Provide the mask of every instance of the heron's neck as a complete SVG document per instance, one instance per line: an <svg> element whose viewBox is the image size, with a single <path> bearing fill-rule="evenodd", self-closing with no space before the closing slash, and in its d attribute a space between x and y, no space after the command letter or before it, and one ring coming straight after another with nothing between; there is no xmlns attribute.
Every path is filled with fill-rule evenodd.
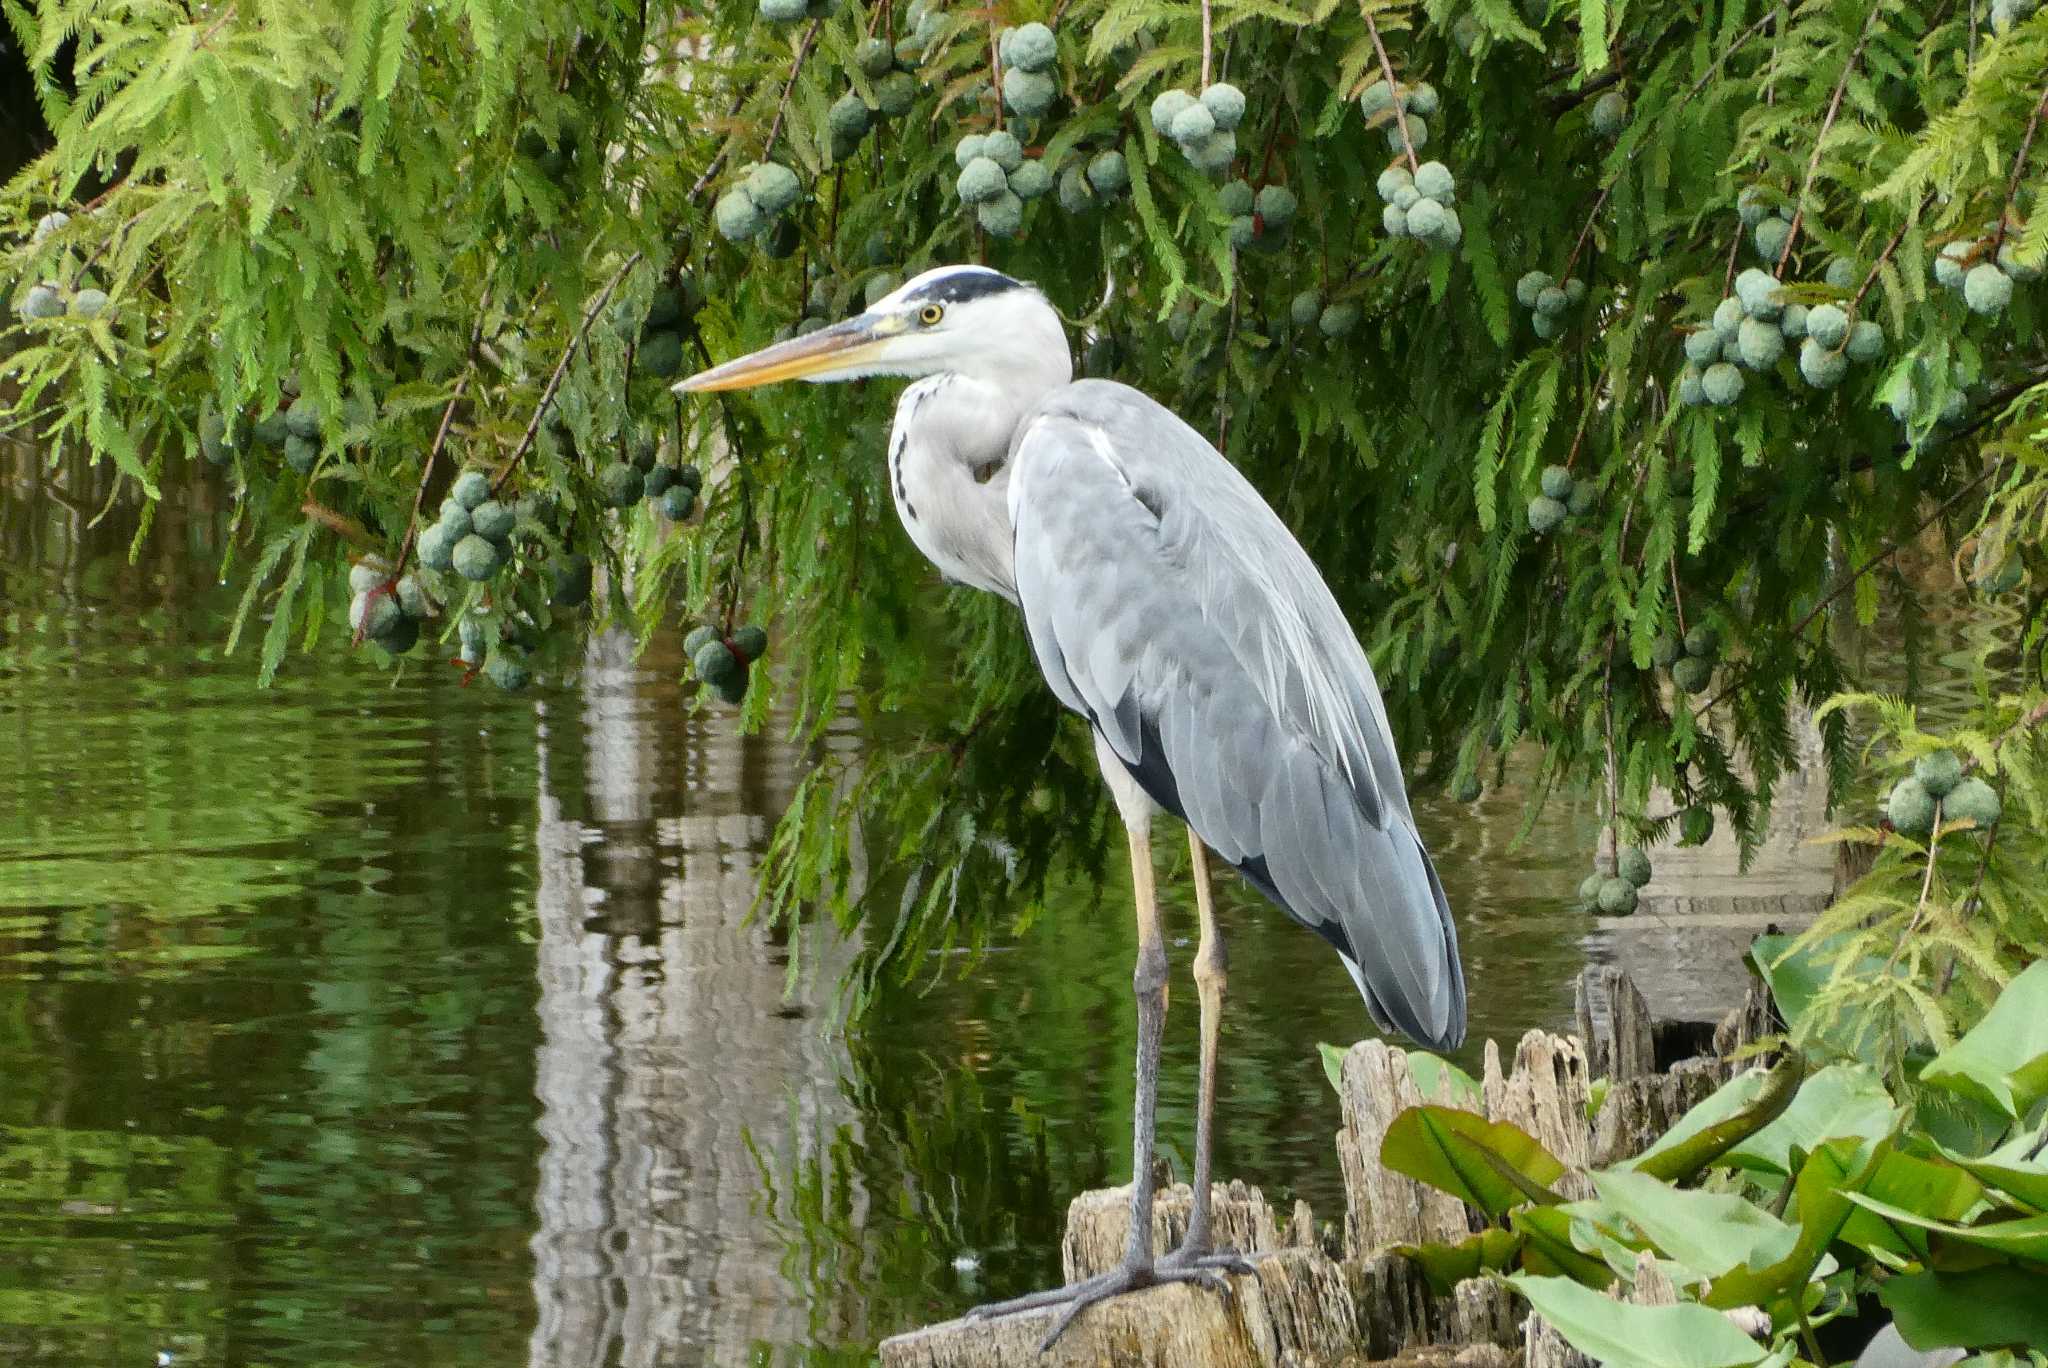
<svg viewBox="0 0 2048 1368"><path fill-rule="evenodd" d="M1015 600L1012 537L1008 508L1008 460L1011 440L1019 423L1063 378L1022 368L999 384L957 372L926 377L907 388L898 403L889 454L890 489L899 514L914 543L947 577Z"/></svg>

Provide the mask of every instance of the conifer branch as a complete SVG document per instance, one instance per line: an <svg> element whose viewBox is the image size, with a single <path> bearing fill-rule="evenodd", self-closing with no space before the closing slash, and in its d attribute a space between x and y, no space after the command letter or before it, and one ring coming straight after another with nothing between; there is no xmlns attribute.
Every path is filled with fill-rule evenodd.
<svg viewBox="0 0 2048 1368"><path fill-rule="evenodd" d="M726 144L719 149L693 183L687 195L693 200L700 196L718 175L727 158L730 147L730 138ZM746 96L744 92L736 96L727 112L727 119L735 118L744 107Z"/></svg>
<svg viewBox="0 0 2048 1368"><path fill-rule="evenodd" d="M1213 35L1212 0L1200 0L1202 56L1199 91L1207 89L1211 82Z"/></svg>
<svg viewBox="0 0 2048 1368"><path fill-rule="evenodd" d="M1781 280L1803 223L1806 204L1824 147L1825 140L1839 112L1849 79L1856 69L1863 50L1873 33L1881 7L1872 5L1862 30L1846 61L1833 90L1828 107L1813 145L1785 243L1773 270L1773 276Z"/></svg>
<svg viewBox="0 0 2048 1368"><path fill-rule="evenodd" d="M1361 8L1388 90L1395 121L1411 175L1420 167L1408 130L1403 99L1386 49L1369 7L1362 3ZM1203 11L1207 15L1207 0ZM1206 66L1206 48L1205 44L1205 70Z"/></svg>
<svg viewBox="0 0 2048 1368"><path fill-rule="evenodd" d="M998 130L1004 129L1003 72L1000 56L995 8L991 6L987 11L988 58L992 87L995 93L995 125Z"/></svg>
<svg viewBox="0 0 2048 1368"><path fill-rule="evenodd" d="M793 91L804 63L815 45L823 24L823 19L814 19L807 28L792 62L789 74L778 102L776 112L765 140L762 156L764 161L771 155L785 120Z"/></svg>
<svg viewBox="0 0 2048 1368"><path fill-rule="evenodd" d="M2002 459L1984 470L1953 492L1904 536L1889 541L1853 569L1820 599L1786 634L1788 642L1795 642L1826 608L1855 586L1862 578L1895 555L1975 490L1993 478L2004 467ZM1731 681L1693 712L1696 718L1702 717L1738 688L1739 679Z"/></svg>
<svg viewBox="0 0 2048 1368"><path fill-rule="evenodd" d="M1998 228L1989 253L1994 259L2004 245L2006 235L2015 211L2014 203L2032 142L2044 115L2048 113L2048 89L2044 89L2043 94L2030 116L2021 139L2008 180ZM2037 203L2036 212L2041 212L2041 208Z"/></svg>
<svg viewBox="0 0 2048 1368"><path fill-rule="evenodd" d="M571 335L545 386L540 399L518 445L490 488L494 497L510 479L533 444L576 352L586 338L592 324L626 275L642 258L642 253L636 250L621 264L585 309L578 326Z"/></svg>
<svg viewBox="0 0 2048 1368"><path fill-rule="evenodd" d="M466 353L464 367L441 417L436 434L421 469L399 555L391 576L394 582L402 575L416 546L423 503L435 466L450 433L453 419L472 377L489 307L489 290L485 289L476 306L477 316Z"/></svg>

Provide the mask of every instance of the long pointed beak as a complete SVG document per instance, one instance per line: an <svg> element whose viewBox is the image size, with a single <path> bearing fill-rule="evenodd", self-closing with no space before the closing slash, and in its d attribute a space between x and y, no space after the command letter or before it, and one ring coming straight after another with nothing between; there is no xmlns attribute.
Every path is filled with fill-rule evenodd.
<svg viewBox="0 0 2048 1368"><path fill-rule="evenodd" d="M773 345L686 378L671 387L677 394L740 390L792 379L830 379L830 373L861 366L876 359L885 338L867 315L860 315L832 326Z"/></svg>

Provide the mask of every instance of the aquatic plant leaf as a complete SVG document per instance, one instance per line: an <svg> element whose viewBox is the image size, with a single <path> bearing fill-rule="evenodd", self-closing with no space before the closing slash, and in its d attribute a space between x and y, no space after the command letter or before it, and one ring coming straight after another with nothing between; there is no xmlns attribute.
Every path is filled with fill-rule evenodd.
<svg viewBox="0 0 2048 1368"><path fill-rule="evenodd" d="M1782 1114L1747 1139L1732 1147L1726 1157L1730 1162L1785 1175L1796 1167L1791 1157L1794 1148L1810 1152L1827 1140L1854 1138L1877 1139L1892 1133L1900 1114L1875 1071L1867 1065L1843 1063L1824 1068L1805 1079Z"/></svg>
<svg viewBox="0 0 2048 1368"><path fill-rule="evenodd" d="M1704 1277L1712 1278L1738 1267L1764 1269L1788 1257L1797 1243L1798 1230L1737 1195L1680 1189L1642 1173L1619 1170L1592 1174L1599 1201L1576 1203L1567 1210L1604 1222L1624 1218L1659 1251Z"/></svg>
<svg viewBox="0 0 2048 1368"><path fill-rule="evenodd" d="M1788 1053L1767 1071L1751 1070L1735 1078L1690 1110L1674 1127L1628 1165L1641 1173L1675 1182L1685 1180L1777 1120L1792 1103L1803 1076L1804 1062L1796 1053Z"/></svg>
<svg viewBox="0 0 2048 1368"><path fill-rule="evenodd" d="M1524 1245L1524 1238L1520 1233L1495 1227L1479 1232L1455 1243L1439 1242L1393 1245L1391 1250L1419 1264L1433 1292L1440 1296L1449 1295L1458 1283L1487 1271L1505 1270L1513 1266Z"/></svg>
<svg viewBox="0 0 2048 1368"><path fill-rule="evenodd" d="M1379 1156L1385 1166L1456 1196L1494 1220L1523 1202L1553 1203L1563 1200L1547 1188L1565 1173L1565 1166L1532 1137L1515 1126L1455 1108L1428 1104L1405 1109L1389 1126Z"/></svg>
<svg viewBox="0 0 2048 1368"><path fill-rule="evenodd" d="M1610 1368L1746 1368L1763 1360L1767 1351L1718 1312L1696 1304L1668 1306L1637 1306L1617 1301L1568 1279L1515 1274L1507 1280L1572 1346Z"/></svg>
<svg viewBox="0 0 2048 1368"><path fill-rule="evenodd" d="M1509 1213L1510 1229L1524 1237L1521 1261L1526 1272L1546 1276L1565 1276L1591 1287L1602 1288L1611 1285L1617 1274L1606 1260L1581 1248L1574 1238L1574 1219L1563 1206L1522 1206Z"/></svg>
<svg viewBox="0 0 2048 1368"><path fill-rule="evenodd" d="M1922 1083L1935 1084L1990 1103L2012 1118L2020 1118L2048 1092L2048 959L2035 962L2007 985L1983 1020L1926 1065L1921 1075Z"/></svg>
<svg viewBox="0 0 2048 1368"><path fill-rule="evenodd" d="M1954 1345L1973 1348L2048 1344L2048 1298L2043 1298L2040 1272L2000 1266L1956 1273L1927 1271L1890 1278L1877 1288L1879 1300L1892 1312L1899 1331L1910 1346L1923 1349Z"/></svg>
<svg viewBox="0 0 2048 1368"><path fill-rule="evenodd" d="M1891 1230L1925 1232L1917 1242L1915 1257L1925 1258L1936 1253L1936 1242L1930 1236L2036 1262L2048 1263L2048 1215L2037 1215L2014 1220L1994 1221L1972 1226L1936 1219L1862 1193L1851 1193L1849 1200L1880 1218ZM2037 1297L2041 1288L2048 1288L2048 1279L2037 1273ZM1908 1245L1916 1243L1908 1236Z"/></svg>

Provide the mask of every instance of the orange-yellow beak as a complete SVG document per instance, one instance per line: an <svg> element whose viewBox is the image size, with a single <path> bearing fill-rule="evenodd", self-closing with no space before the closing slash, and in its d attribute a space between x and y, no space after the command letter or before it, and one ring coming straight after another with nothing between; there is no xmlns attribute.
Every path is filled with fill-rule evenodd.
<svg viewBox="0 0 2048 1368"><path fill-rule="evenodd" d="M794 379L832 380L849 371L858 376L877 359L887 336L864 314L809 334L783 341L684 379L671 387L675 393L703 393L746 389Z"/></svg>

